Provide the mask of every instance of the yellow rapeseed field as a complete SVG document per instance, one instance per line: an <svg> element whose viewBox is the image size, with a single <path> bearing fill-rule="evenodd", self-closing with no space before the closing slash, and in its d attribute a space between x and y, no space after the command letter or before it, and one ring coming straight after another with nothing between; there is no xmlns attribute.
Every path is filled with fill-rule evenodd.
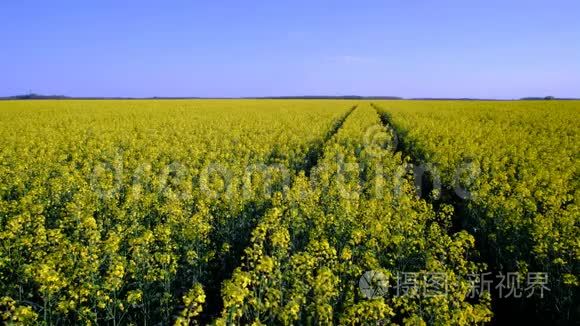
<svg viewBox="0 0 580 326"><path fill-rule="evenodd" d="M18 324L322 324L350 324L467 325L488 323L493 317L492 300L501 300L493 290L474 294L474 276L490 273L518 273L517 280L529 287L519 302L561 320L574 320L579 285L580 238L579 185L580 101L481 102L469 101L248 100L37 100L33 101L0 101L0 321ZM529 275L546 276L532 284ZM550 289L540 294L537 284Z"/></svg>

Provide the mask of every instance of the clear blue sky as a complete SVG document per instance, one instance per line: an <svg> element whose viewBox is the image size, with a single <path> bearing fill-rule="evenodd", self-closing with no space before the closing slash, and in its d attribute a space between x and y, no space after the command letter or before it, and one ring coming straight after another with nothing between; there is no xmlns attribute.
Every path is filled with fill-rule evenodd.
<svg viewBox="0 0 580 326"><path fill-rule="evenodd" d="M461 0L456 1L436 0L329 1L317 0L219 1L129 1L93 0L56 1L4 0L0 5L0 97L29 92L78 96L255 96L321 94L395 95L409 97L464 97L513 98L536 95L580 97L580 1Z"/></svg>

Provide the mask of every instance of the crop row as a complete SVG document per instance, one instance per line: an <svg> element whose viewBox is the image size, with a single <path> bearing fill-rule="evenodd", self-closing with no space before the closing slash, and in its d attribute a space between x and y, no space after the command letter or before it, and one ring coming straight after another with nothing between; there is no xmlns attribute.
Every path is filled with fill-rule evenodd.
<svg viewBox="0 0 580 326"><path fill-rule="evenodd" d="M580 194L580 180L578 176L580 135L574 121L578 121L580 114L578 102L415 102L380 102L381 111L396 129L401 141L400 147L417 161L431 164L432 175L437 175L446 189L451 190L459 183L470 193L460 201L465 210L458 221L461 227L474 235L480 252L493 272L516 272L523 276L531 272L546 272L549 291L546 296L517 300L506 314L511 315L517 307L526 306L519 313L526 313L546 321L570 322L578 318L578 291L580 287L580 212L577 204Z"/></svg>

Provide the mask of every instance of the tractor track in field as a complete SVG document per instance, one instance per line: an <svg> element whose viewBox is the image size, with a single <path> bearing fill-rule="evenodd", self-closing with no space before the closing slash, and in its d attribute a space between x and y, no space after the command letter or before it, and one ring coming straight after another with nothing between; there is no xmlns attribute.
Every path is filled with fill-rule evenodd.
<svg viewBox="0 0 580 326"><path fill-rule="evenodd" d="M399 152L404 156L410 157L411 163L411 168L414 178L414 183L418 196L433 206L436 211L445 204L454 206L454 213L451 227L448 232L451 234L464 230L471 233L466 223L467 206L468 202L459 196L451 185L443 184L439 181L434 179L434 177L426 166L430 162L427 162L413 154L412 150L408 148L404 141L404 135L397 131L390 115L380 111L378 106L373 103L370 104L376 111L379 116L384 127L388 130L392 132L396 140L394 152ZM432 191L437 188L440 190L440 194L435 198L430 195Z"/></svg>
<svg viewBox="0 0 580 326"><path fill-rule="evenodd" d="M340 129L346 120L359 105L354 105L340 118L334 123L332 127L327 133L321 142L312 147L307 154L305 158L305 163L302 169L307 177L309 177L314 167L318 165L318 162L323 155L324 147L328 142Z"/></svg>
<svg viewBox="0 0 580 326"><path fill-rule="evenodd" d="M486 235L477 231L477 212L483 209L482 207L469 207L470 199L458 195L458 190L452 185L439 183L436 187L440 189L440 194L435 198L429 195L435 187L435 182L432 175L417 167L424 167L427 162L413 153L404 140L405 135L397 131L390 115L381 111L379 106L370 103L379 115L383 125L395 135L397 141L394 152L399 152L410 158L414 175L415 185L419 197L431 205L436 212L445 204L453 206L454 210L451 227L447 230L450 236L463 230L475 238L475 251L477 256L471 258L476 262L487 264L487 271L494 275L505 272L497 263L494 257L490 255L489 243ZM497 288L491 290L493 315L490 325L518 324L523 323L534 324L546 318L531 307L520 300L502 298ZM424 150L419 149L419 154Z"/></svg>
<svg viewBox="0 0 580 326"><path fill-rule="evenodd" d="M249 223L242 225L236 224L236 219L231 220L235 225L237 234L242 233L241 240L231 245L231 247L234 253L225 257L218 257L212 264L211 274L213 277L206 286L205 292L206 296L205 306L200 316L199 321L203 324L210 324L219 314L223 309L222 293L221 292L223 282L231 277L235 269L240 265L243 258L244 251L250 243L251 234L261 219L271 207L271 201L265 205L257 206L253 203L248 203L240 216L252 216ZM341 128L346 120L359 105L354 105L335 121L332 126L320 142L315 142L304 157L304 164L298 167L293 170L294 176L302 171L308 177L317 165L323 154L324 148L328 142ZM218 247L227 242L223 240L224 233L217 232L212 234ZM293 178L289 186L292 188Z"/></svg>

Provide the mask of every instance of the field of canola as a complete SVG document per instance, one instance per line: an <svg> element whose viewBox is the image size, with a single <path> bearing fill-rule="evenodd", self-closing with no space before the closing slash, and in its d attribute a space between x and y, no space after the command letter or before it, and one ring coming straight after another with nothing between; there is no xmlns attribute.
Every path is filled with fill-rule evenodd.
<svg viewBox="0 0 580 326"><path fill-rule="evenodd" d="M351 324L466 325L491 323L496 307L497 293L487 290L473 297L474 275L490 272L546 273L548 293L516 301L535 312L568 322L577 318L580 250L579 174L579 101L491 102L299 100L166 100L72 101L0 101L0 320L20 324L293 324ZM428 171L429 192L417 190L417 165Z"/></svg>

